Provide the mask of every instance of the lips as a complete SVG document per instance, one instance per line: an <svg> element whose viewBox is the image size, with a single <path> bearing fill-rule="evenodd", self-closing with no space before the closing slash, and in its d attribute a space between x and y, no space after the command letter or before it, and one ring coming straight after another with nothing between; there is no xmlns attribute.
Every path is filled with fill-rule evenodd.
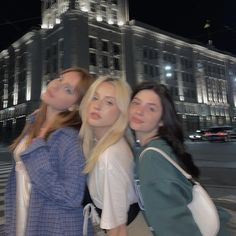
<svg viewBox="0 0 236 236"><path fill-rule="evenodd" d="M101 117L98 113L94 112L93 112L89 114L89 117L92 119L96 120L101 119Z"/></svg>
<svg viewBox="0 0 236 236"><path fill-rule="evenodd" d="M131 120L131 122L138 124L140 124L144 123L144 121L136 117L132 117Z"/></svg>

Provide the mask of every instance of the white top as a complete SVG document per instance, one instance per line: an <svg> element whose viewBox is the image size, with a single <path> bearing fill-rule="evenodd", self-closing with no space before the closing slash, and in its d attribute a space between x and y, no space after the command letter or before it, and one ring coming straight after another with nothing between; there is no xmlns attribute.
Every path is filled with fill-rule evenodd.
<svg viewBox="0 0 236 236"><path fill-rule="evenodd" d="M25 230L27 219L28 206L31 186L27 172L23 162L22 162L20 158L20 154L25 150L25 139L19 143L19 144L14 151L14 158L16 162L16 168L15 166L16 176L16 235L19 236L24 236L25 234Z"/></svg>
<svg viewBox="0 0 236 236"><path fill-rule="evenodd" d="M100 227L104 229L111 229L116 227L127 222L127 213L129 209L130 204L137 202L137 198L135 192L133 184L133 169L134 165L133 160L133 156L129 146L124 138L123 138L103 152L91 173L90 171L88 182L88 186L92 200L93 199L94 204L99 208L102 209L102 214L101 218Z"/></svg>

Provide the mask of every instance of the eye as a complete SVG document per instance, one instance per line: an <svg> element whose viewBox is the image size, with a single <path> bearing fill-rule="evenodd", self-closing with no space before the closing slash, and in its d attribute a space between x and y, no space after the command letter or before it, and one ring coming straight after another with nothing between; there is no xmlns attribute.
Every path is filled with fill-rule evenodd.
<svg viewBox="0 0 236 236"><path fill-rule="evenodd" d="M149 107L149 110L152 112L156 112L158 110L154 107Z"/></svg>
<svg viewBox="0 0 236 236"><path fill-rule="evenodd" d="M97 101L98 100L98 96L94 95L92 98L92 101Z"/></svg>
<svg viewBox="0 0 236 236"><path fill-rule="evenodd" d="M72 95L73 94L73 90L69 87L65 86L64 89L64 91L68 94Z"/></svg>
<svg viewBox="0 0 236 236"><path fill-rule="evenodd" d="M115 103L112 101L108 100L105 102L109 105L113 105Z"/></svg>
<svg viewBox="0 0 236 236"><path fill-rule="evenodd" d="M106 98L105 101L106 104L110 106L114 105L115 104L115 100L112 98Z"/></svg>

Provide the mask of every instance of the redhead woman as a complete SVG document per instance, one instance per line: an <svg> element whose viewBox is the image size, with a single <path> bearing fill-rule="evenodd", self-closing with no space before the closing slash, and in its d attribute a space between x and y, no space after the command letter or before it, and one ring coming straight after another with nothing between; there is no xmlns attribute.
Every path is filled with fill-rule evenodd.
<svg viewBox="0 0 236 236"><path fill-rule="evenodd" d="M86 91L92 82L92 78L87 71L81 68L70 68L61 72L58 77L50 82L45 90L41 95L41 104L38 110L31 115L22 133L11 146L13 152L15 163L9 178L5 196L6 206L6 234L9 236L66 236L75 236L82 235L83 211L81 204L84 194L86 176L82 172L85 162L81 147L78 138L78 132L81 125L81 121L78 110L81 100ZM88 231L92 233L92 229Z"/></svg>

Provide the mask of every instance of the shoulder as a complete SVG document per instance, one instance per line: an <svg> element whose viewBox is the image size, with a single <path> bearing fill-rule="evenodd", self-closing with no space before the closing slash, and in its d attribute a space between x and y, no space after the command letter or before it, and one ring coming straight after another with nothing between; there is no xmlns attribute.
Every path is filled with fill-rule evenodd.
<svg viewBox="0 0 236 236"><path fill-rule="evenodd" d="M161 139L157 139L152 141L142 150L144 154L142 156L149 157L161 156L161 154L157 151L154 149L158 149L164 152L172 158L175 159L175 155L171 147L165 140Z"/></svg>
<svg viewBox="0 0 236 236"><path fill-rule="evenodd" d="M164 174L161 172L168 173L175 173L176 171L172 164L164 158L162 154L156 150L154 149L156 148L165 153L172 159L176 161L177 158L172 149L165 140L159 139L158 140L154 140L149 143L147 147L146 147L142 150L143 154L139 157L140 164L140 168L153 169L158 170L158 172Z"/></svg>
<svg viewBox="0 0 236 236"><path fill-rule="evenodd" d="M127 141L123 138L120 139L120 140L107 148L104 153L112 153L117 154L115 153L119 154L124 153L122 154L126 153L129 154L131 153L131 149Z"/></svg>
<svg viewBox="0 0 236 236"><path fill-rule="evenodd" d="M60 128L56 130L51 134L49 138L52 139L58 138L59 136L64 137L79 138L79 131L73 128L67 127L62 127L64 128Z"/></svg>
<svg viewBox="0 0 236 236"><path fill-rule="evenodd" d="M81 149L81 143L79 138L79 134L77 130L73 128L67 127L63 127L65 128L60 128L53 132L49 137L47 141L46 141L49 146L53 146L62 149L71 148L72 146L77 147Z"/></svg>
<svg viewBox="0 0 236 236"><path fill-rule="evenodd" d="M130 147L126 140L123 138L122 137L119 141L112 145L107 148L102 154L100 159L104 162L107 163L125 163L133 161L133 155Z"/></svg>

